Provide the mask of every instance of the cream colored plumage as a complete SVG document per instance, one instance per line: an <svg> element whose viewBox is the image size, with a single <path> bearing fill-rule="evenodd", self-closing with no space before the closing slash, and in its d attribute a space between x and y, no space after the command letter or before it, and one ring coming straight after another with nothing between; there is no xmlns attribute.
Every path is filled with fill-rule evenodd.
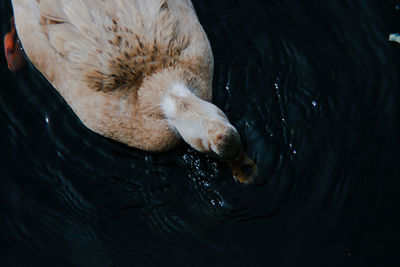
<svg viewBox="0 0 400 267"><path fill-rule="evenodd" d="M229 122L224 113L211 103L213 67L213 58L210 44L204 31L199 22L190 0L12 0L16 28L25 52L31 61L58 91L85 125L93 131L137 148L154 152L167 150L175 146L181 137L193 147L202 152L213 152L230 161L242 158L240 140L236 130Z"/></svg>

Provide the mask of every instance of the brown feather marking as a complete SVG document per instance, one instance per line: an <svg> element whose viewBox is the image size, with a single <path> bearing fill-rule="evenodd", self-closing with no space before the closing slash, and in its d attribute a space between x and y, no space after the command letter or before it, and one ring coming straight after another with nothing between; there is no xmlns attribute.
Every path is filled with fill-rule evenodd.
<svg viewBox="0 0 400 267"><path fill-rule="evenodd" d="M166 2L165 0L160 7L160 12L165 11L163 10L168 10L169 8L167 3Z"/></svg>
<svg viewBox="0 0 400 267"><path fill-rule="evenodd" d="M189 46L189 38L178 38L175 30L170 40L166 45L153 40L148 42L135 35L130 44L115 50L119 52L108 61L108 73L103 73L95 69L85 74L85 79L89 87L97 91L102 91L108 93L119 91L133 91L135 96L142 83L144 78L147 77L164 69L177 66L179 64L184 63L180 58L181 52ZM120 42L123 37L119 36L114 40L110 40L109 43L115 45Z"/></svg>

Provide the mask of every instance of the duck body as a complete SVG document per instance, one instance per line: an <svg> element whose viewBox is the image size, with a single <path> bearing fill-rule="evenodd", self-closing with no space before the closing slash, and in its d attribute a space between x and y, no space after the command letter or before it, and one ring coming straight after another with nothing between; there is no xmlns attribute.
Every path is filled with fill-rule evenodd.
<svg viewBox="0 0 400 267"><path fill-rule="evenodd" d="M187 0L116 0L13 0L14 17L17 31L25 52L33 64L57 90L84 124L93 131L137 148L152 151L163 151L173 147L180 139L179 135L168 123L158 104L168 88L174 84L184 84L193 94L206 101L211 101L213 66L213 57L209 42L197 18L191 2Z"/></svg>
<svg viewBox="0 0 400 267"><path fill-rule="evenodd" d="M212 51L207 37L200 23L190 0L12 0L16 30L26 55L34 65L61 95L84 124L95 132L139 149L155 152L159 152L171 149L182 139L199 151L206 153L214 153L228 162L235 162L231 169L239 169L235 178L242 182L249 182L253 177L240 171L241 165L250 162L256 171L255 163L246 157L242 149L239 134L221 110L211 103L213 70L214 66ZM13 58L6 54L9 67L14 65ZM5 39L5 43L12 44L12 35Z"/></svg>

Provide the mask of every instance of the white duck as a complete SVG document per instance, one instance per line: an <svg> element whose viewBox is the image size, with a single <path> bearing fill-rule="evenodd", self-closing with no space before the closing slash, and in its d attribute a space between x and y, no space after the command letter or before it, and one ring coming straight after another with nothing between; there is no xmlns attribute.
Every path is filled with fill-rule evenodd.
<svg viewBox="0 0 400 267"><path fill-rule="evenodd" d="M251 181L256 172L256 165L243 152L238 132L229 122L224 113L211 103L213 70L213 56L207 36L199 22L190 0L12 0L15 26L26 55L35 66L59 92L82 122L93 131L136 148L148 151L159 152L173 148L181 138L198 151L216 154L231 164L234 177L244 183ZM13 28L5 39L6 54L10 69L18 69L20 57L15 31Z"/></svg>

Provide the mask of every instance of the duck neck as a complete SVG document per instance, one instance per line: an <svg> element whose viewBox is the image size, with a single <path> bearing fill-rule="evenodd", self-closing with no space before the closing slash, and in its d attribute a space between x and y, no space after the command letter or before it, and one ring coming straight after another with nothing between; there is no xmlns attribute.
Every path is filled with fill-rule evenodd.
<svg viewBox="0 0 400 267"><path fill-rule="evenodd" d="M172 71L167 70L156 74L146 79L137 95L140 100L140 104L136 110L138 117L147 124L149 129L159 129L160 131L167 129L173 132L198 151L207 153L212 151L223 158L229 158L236 157L237 151L240 146L240 138L235 128L231 125L223 112L217 107L211 103L203 100L195 89L193 90L187 86L182 77L186 77L176 69Z"/></svg>
<svg viewBox="0 0 400 267"><path fill-rule="evenodd" d="M200 152L213 152L221 156L221 141L231 131L238 136L235 128L231 125L223 112L213 104L203 100L198 97L186 86L182 83L173 83L162 98L161 103L161 109L168 122L180 135L187 143ZM238 144L241 144L239 139Z"/></svg>
<svg viewBox="0 0 400 267"><path fill-rule="evenodd" d="M161 108L167 120L169 125L171 125L187 143L197 150L204 152L210 152L211 148L206 127L205 126L205 121L208 117L206 109L211 104L202 100L196 96L182 83L174 83L162 98L161 103Z"/></svg>

